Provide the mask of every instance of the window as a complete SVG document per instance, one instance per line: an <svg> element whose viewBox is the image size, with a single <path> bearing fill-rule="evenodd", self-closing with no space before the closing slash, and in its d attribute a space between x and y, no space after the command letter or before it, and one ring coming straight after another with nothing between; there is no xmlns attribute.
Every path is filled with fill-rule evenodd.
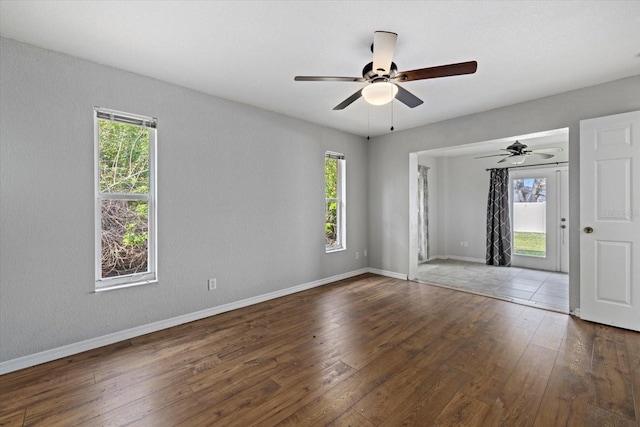
<svg viewBox="0 0 640 427"><path fill-rule="evenodd" d="M514 198L513 201L513 235L514 243L513 248L513 253L517 255L542 257L546 257L546 178L519 178L512 181Z"/></svg>
<svg viewBox="0 0 640 427"><path fill-rule="evenodd" d="M95 212L96 243L95 260L96 291L138 285L156 281L156 189L155 166L156 144L156 119L96 107L94 120L95 130Z"/></svg>
<svg viewBox="0 0 640 427"><path fill-rule="evenodd" d="M327 152L325 155L325 230L326 252L331 252L346 249L345 236L345 156L338 153Z"/></svg>

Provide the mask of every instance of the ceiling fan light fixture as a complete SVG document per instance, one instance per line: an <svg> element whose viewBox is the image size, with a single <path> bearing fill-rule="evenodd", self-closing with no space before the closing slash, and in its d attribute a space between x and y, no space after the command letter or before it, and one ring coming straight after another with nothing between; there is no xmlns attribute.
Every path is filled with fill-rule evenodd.
<svg viewBox="0 0 640 427"><path fill-rule="evenodd" d="M375 82L366 86L362 91L362 95L367 103L377 106L387 104L393 100L398 92L398 88L395 84L388 82Z"/></svg>
<svg viewBox="0 0 640 427"><path fill-rule="evenodd" d="M509 160L511 164L515 165L519 165L525 162L525 160L527 156L524 154L520 154L518 155L514 155L509 157Z"/></svg>

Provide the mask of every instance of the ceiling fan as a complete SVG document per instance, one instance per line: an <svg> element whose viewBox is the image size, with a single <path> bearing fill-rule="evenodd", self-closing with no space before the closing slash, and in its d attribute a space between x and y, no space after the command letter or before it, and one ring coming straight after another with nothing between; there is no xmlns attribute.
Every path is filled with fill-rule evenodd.
<svg viewBox="0 0 640 427"><path fill-rule="evenodd" d="M471 61L398 72L396 64L392 61L397 38L397 33L376 30L372 47L373 61L364 66L361 77L304 76L296 76L294 81L364 82L368 82L365 86L336 106L332 110L342 110L362 96L369 103L373 105L383 105L391 101L395 98L411 108L421 105L423 101L396 83L435 78L475 73L477 68L477 61Z"/></svg>
<svg viewBox="0 0 640 427"><path fill-rule="evenodd" d="M516 141L502 151L508 151L508 153L475 157L475 159L503 156L501 157L505 157L496 163L502 163L508 160L513 164L517 165L523 163L529 155L543 159L548 159L554 157L554 154L550 154L548 153L562 151L562 148L558 147L543 148L529 151L528 146L518 141Z"/></svg>

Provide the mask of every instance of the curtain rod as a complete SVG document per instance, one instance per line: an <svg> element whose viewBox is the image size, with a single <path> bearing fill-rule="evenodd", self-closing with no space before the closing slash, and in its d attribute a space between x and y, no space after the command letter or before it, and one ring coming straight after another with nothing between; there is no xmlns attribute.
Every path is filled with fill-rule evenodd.
<svg viewBox="0 0 640 427"><path fill-rule="evenodd" d="M512 169L528 167L549 166L564 164L570 163L568 161L564 161L562 162L554 162L539 164L525 165L519 166L515 166L499 168L487 168L486 171L489 171L493 169Z"/></svg>

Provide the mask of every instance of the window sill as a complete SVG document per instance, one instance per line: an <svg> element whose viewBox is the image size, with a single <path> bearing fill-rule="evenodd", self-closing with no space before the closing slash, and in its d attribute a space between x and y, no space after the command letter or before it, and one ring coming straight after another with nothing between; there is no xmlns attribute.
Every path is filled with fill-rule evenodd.
<svg viewBox="0 0 640 427"><path fill-rule="evenodd" d="M144 280L128 283L124 283L104 286L98 287L100 288L95 288L95 293L99 293L119 289L134 287L158 283L157 278L152 280Z"/></svg>
<svg viewBox="0 0 640 427"><path fill-rule="evenodd" d="M346 248L344 247L341 247L337 248L327 248L325 249L325 253L332 253L346 251Z"/></svg>

